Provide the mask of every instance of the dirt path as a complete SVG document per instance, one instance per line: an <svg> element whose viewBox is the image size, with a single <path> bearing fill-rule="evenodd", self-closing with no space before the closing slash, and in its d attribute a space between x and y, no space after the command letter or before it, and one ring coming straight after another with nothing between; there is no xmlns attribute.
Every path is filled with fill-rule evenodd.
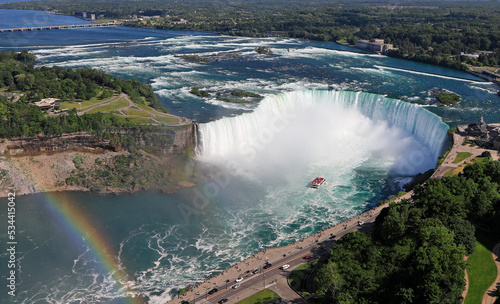
<svg viewBox="0 0 500 304"><path fill-rule="evenodd" d="M155 121L159 124L161 124L169 126L182 126L192 124L192 121L184 117L177 116L172 114L161 112L153 108L149 108L147 111L143 109L143 111L144 111L151 114L150 118ZM158 116L168 117L179 120L175 123L162 123L154 118ZM130 99L128 95L124 95L125 100L129 103L129 105L126 109L136 105L130 100ZM133 116L131 115L126 115L129 116Z"/></svg>
<svg viewBox="0 0 500 304"><path fill-rule="evenodd" d="M493 304L496 300L498 296L496 292L498 287L500 287L500 243L498 243L494 248L492 254L492 256L495 262L497 269L497 276L494 282L488 289L484 295L482 300L482 304Z"/></svg>
<svg viewBox="0 0 500 304"><path fill-rule="evenodd" d="M127 95L123 93L119 94L121 95L113 96L110 98L97 103L93 104L89 106L78 109L78 115L82 115L93 109L103 106L108 105L121 99L125 97Z"/></svg>
<svg viewBox="0 0 500 304"><path fill-rule="evenodd" d="M462 292L462 296L463 300L462 303L464 303L468 292L469 286L469 280L467 272L467 269L465 269L465 287L464 291ZM467 262L468 256L465 256L464 259L465 262Z"/></svg>

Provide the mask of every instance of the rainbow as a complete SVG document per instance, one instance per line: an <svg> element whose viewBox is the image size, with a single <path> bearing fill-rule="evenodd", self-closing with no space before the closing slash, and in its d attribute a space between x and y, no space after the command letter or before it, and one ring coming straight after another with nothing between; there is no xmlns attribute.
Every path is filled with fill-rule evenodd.
<svg viewBox="0 0 500 304"><path fill-rule="evenodd" d="M111 246L111 242L107 239L105 234L97 229L98 225L91 220L77 205L73 203L68 195L60 193L41 193L35 194L41 197L46 206L54 216L53 220L57 220L63 229L69 234L71 238L80 243L83 238L91 250L92 254L101 262L102 269L110 274L115 282L117 290L123 294L122 302L132 304L142 304L147 303L139 297L133 297L134 292L126 284L130 279L121 266L118 259Z"/></svg>

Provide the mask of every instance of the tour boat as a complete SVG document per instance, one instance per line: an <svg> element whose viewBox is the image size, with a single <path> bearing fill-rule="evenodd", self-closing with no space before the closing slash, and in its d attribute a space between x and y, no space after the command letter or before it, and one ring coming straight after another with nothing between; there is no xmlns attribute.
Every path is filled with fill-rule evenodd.
<svg viewBox="0 0 500 304"><path fill-rule="evenodd" d="M313 188L317 188L322 185L325 181L325 179L321 177L316 177L314 180L309 183L308 187Z"/></svg>

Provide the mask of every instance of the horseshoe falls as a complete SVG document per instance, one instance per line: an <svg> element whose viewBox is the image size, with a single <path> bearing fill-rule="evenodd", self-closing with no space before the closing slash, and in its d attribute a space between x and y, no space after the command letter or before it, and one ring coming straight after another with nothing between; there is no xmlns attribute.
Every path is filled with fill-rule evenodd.
<svg viewBox="0 0 500 304"><path fill-rule="evenodd" d="M447 125L436 115L417 105L385 97L381 95L361 92L341 91L310 90L285 93L266 97L253 113L246 113L236 117L225 118L199 126L200 139L198 154L200 159L210 162L224 164L235 173L241 173L253 178L278 180L288 176L293 172L300 172L305 178L304 183L314 176L318 166L328 170L331 179L341 178L334 172L344 172L378 164L379 168L385 168L389 176L411 176L425 171L435 166L438 156L443 153L447 139Z"/></svg>

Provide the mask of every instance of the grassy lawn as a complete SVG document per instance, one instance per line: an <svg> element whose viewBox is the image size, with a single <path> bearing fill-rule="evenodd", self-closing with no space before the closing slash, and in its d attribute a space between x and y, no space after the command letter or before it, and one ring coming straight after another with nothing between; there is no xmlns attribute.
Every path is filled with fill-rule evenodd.
<svg viewBox="0 0 500 304"><path fill-rule="evenodd" d="M464 164L460 166L456 168L455 168L450 171L444 174L446 175L443 176L447 177L457 175L463 172L463 170L467 164Z"/></svg>
<svg viewBox="0 0 500 304"><path fill-rule="evenodd" d="M126 115L133 115L145 117L150 117L151 115L151 113L143 111L144 110L136 109L129 109L121 111Z"/></svg>
<svg viewBox="0 0 500 304"><path fill-rule="evenodd" d="M75 108L79 110L89 107L96 104L105 101L95 97L92 98L88 100L86 100L68 101L62 102L61 107L61 109L71 109ZM116 96L115 96L111 98L116 98Z"/></svg>
<svg viewBox="0 0 500 304"><path fill-rule="evenodd" d="M459 152L454 161L454 163L458 163L464 160L473 154L469 153L470 152Z"/></svg>
<svg viewBox="0 0 500 304"><path fill-rule="evenodd" d="M79 109L91 106L96 103L95 102L89 101L85 101L81 102L62 102L60 109L72 109L74 108Z"/></svg>
<svg viewBox="0 0 500 304"><path fill-rule="evenodd" d="M155 119L160 122L169 124L170 123L175 123L179 122L179 119L174 118L165 116L156 116Z"/></svg>
<svg viewBox="0 0 500 304"><path fill-rule="evenodd" d="M108 105L98 107L91 110L87 113L107 112L111 112L112 111L121 109L126 107L130 104L124 99L120 99Z"/></svg>
<svg viewBox="0 0 500 304"><path fill-rule="evenodd" d="M310 271L314 268L313 267L311 263L305 263L294 269L291 273L289 277L289 280L290 284L295 290L300 291L306 291L303 285L303 283L309 271Z"/></svg>
<svg viewBox="0 0 500 304"><path fill-rule="evenodd" d="M128 120L129 121L135 123L156 123L156 122L149 118L143 117L132 117L118 116Z"/></svg>
<svg viewBox="0 0 500 304"><path fill-rule="evenodd" d="M486 234L478 230L477 235L476 250L469 257L467 263L467 271L469 279L469 289L464 303L467 304L481 303L484 294L494 281L497 274L497 269L492 257L492 250L496 242Z"/></svg>
<svg viewBox="0 0 500 304"><path fill-rule="evenodd" d="M339 39L341 40L337 40L336 43L343 45L349 45L349 44L346 39Z"/></svg>
<svg viewBox="0 0 500 304"><path fill-rule="evenodd" d="M280 299L280 296L273 291L268 289L259 292L251 296L236 303L237 304L260 304L269 303L274 301Z"/></svg>
<svg viewBox="0 0 500 304"><path fill-rule="evenodd" d="M151 108L149 107L145 104L139 104L135 103L136 106L140 108L149 113L154 114L155 111Z"/></svg>
<svg viewBox="0 0 500 304"><path fill-rule="evenodd" d="M444 176L447 177L455 175L457 175L460 173L462 173L466 165L471 164L485 162L487 162L491 159L488 157L482 157L478 156L470 161L461 165L458 167L446 173Z"/></svg>

